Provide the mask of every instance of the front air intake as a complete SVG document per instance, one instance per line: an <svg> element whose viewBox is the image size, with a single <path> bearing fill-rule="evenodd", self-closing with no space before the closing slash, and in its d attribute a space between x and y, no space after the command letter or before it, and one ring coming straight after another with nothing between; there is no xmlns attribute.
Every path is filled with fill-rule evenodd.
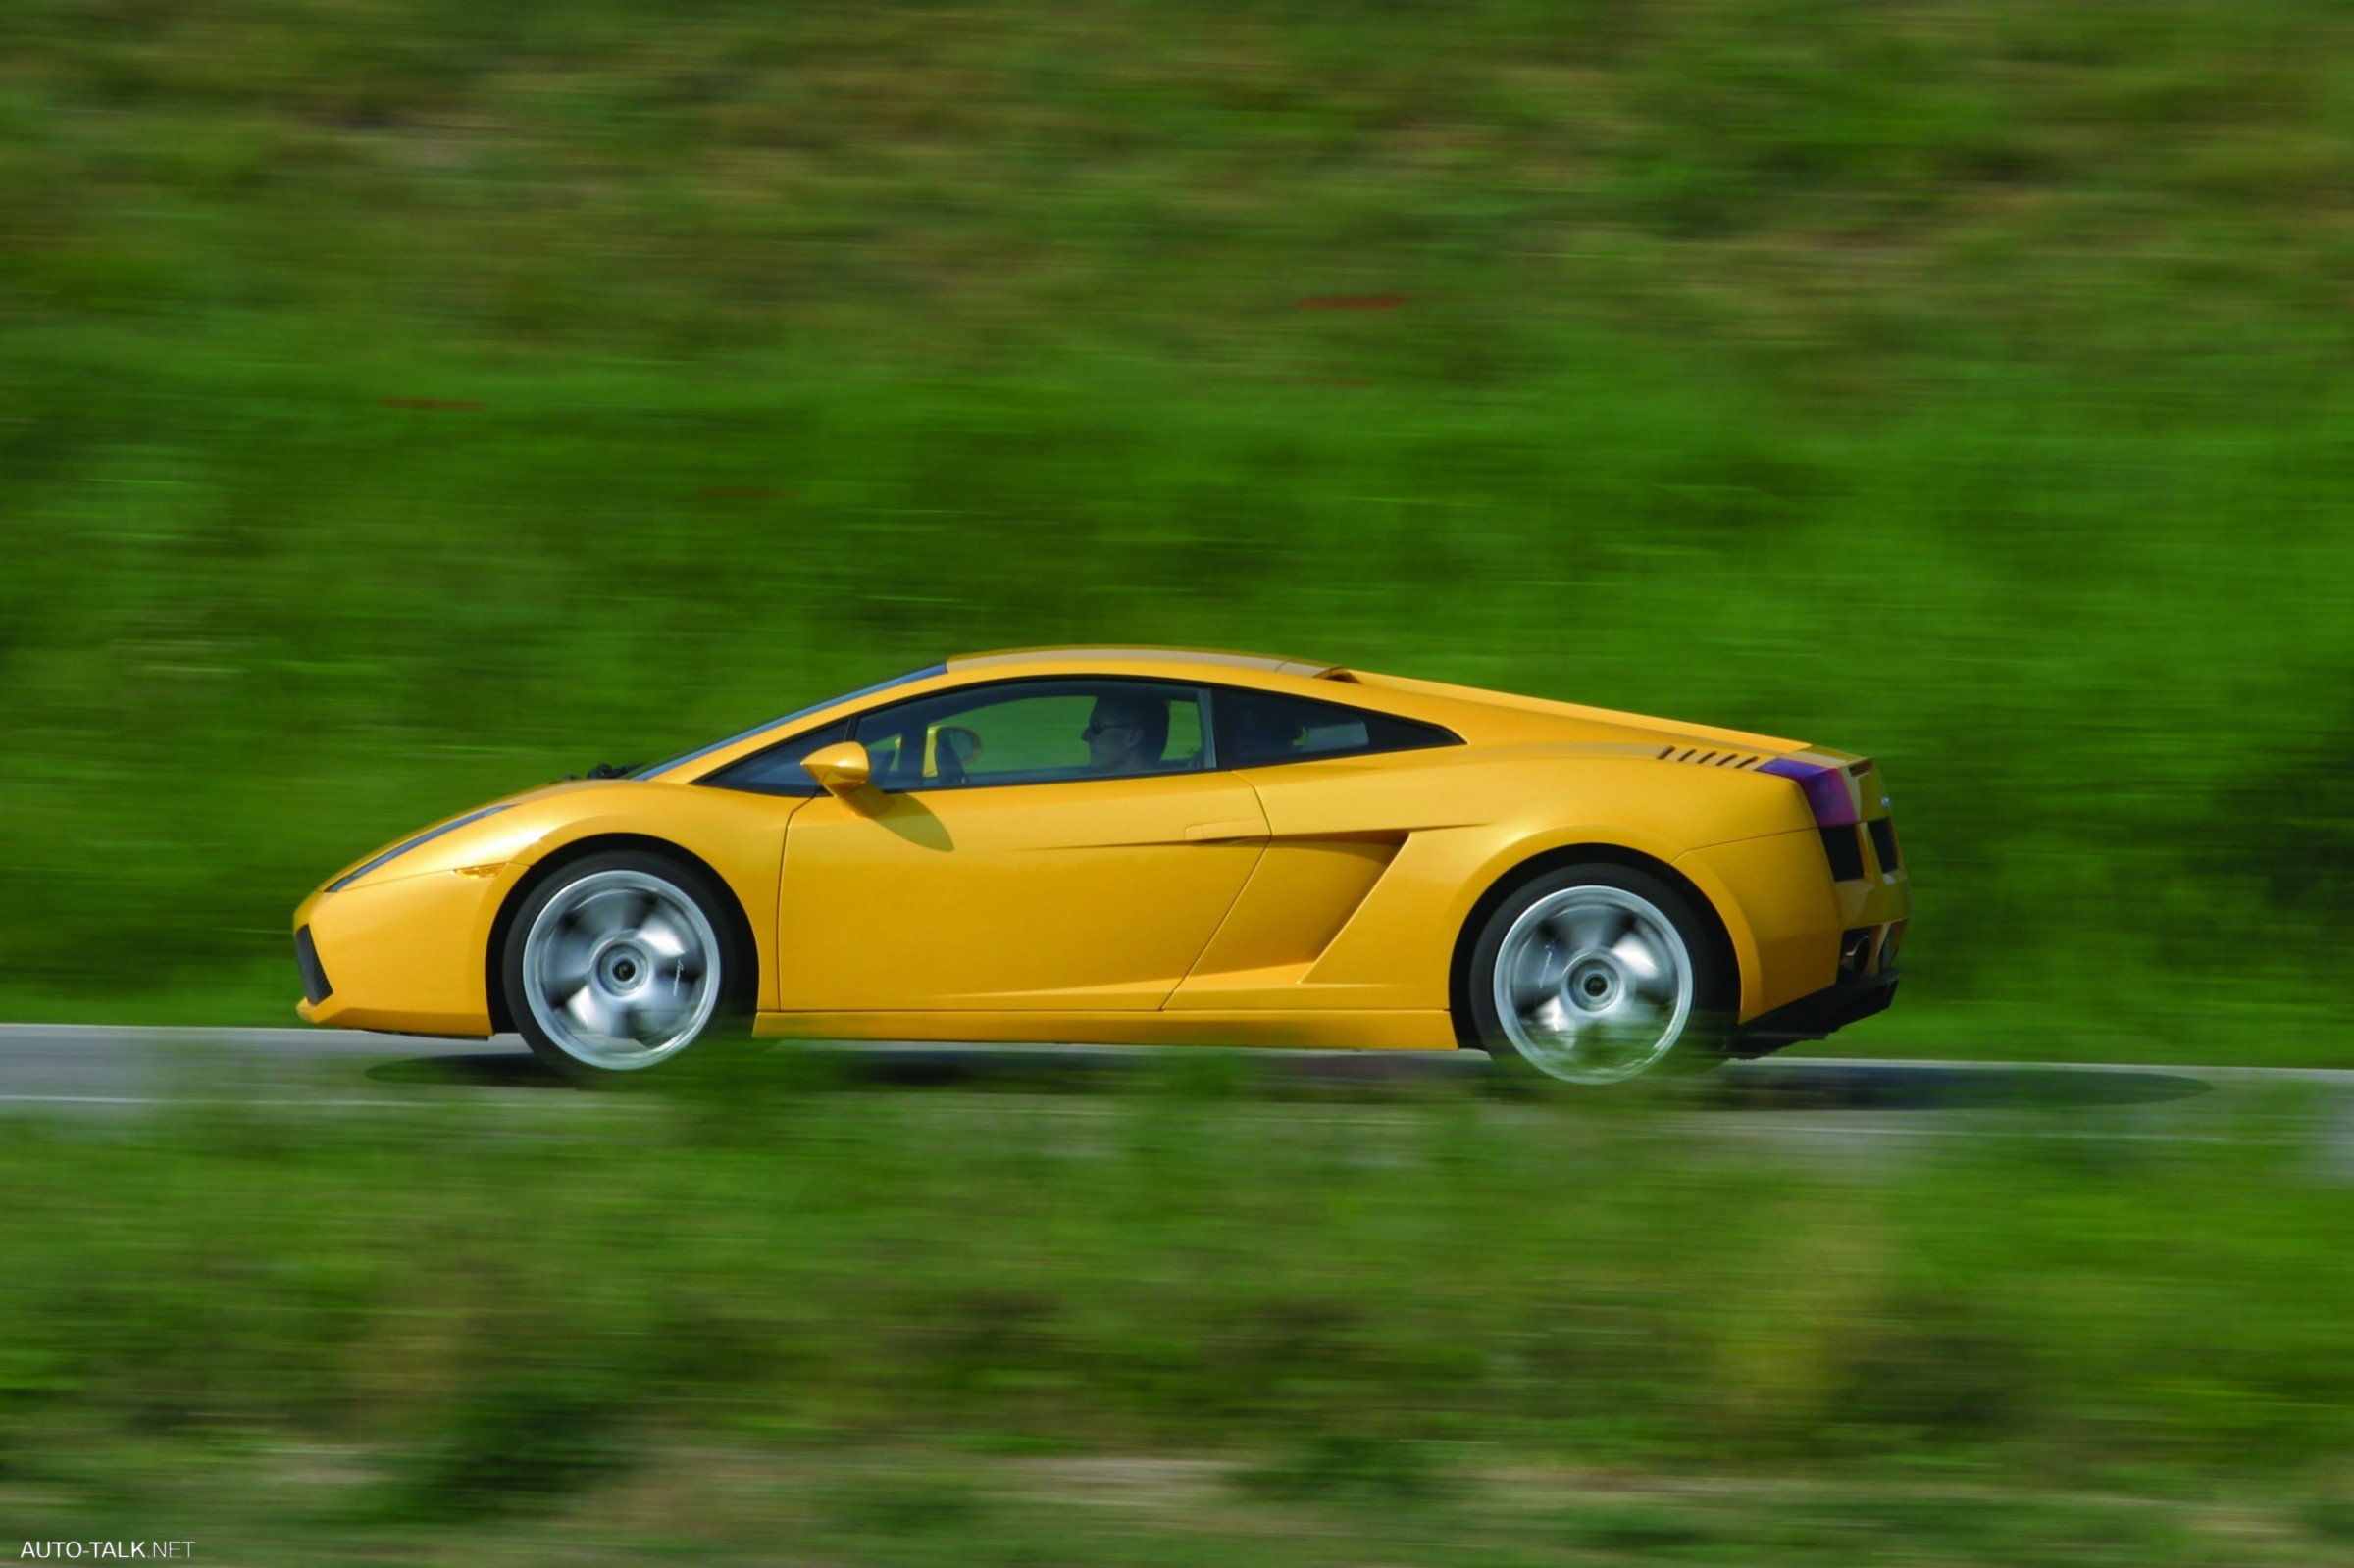
<svg viewBox="0 0 2354 1568"><path fill-rule="evenodd" d="M332 988L319 958L310 929L307 925L298 928L293 941L305 998L309 1004L316 1006L332 995Z"/></svg>

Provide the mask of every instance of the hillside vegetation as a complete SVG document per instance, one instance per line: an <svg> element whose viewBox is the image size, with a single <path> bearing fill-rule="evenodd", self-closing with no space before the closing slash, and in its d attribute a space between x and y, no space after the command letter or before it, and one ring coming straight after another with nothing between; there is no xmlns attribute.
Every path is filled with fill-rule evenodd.
<svg viewBox="0 0 2354 1568"><path fill-rule="evenodd" d="M953 649L1106 638L1242 645L1809 736L1885 761L1921 897L1905 1004L1852 1037L1857 1048L2343 1062L2343 929L2354 908L2354 17L2328 3L1666 3L808 7L377 0L13 0L0 19L0 1004L16 1015L287 1020L286 914L320 875L406 828L525 783L668 750Z"/></svg>

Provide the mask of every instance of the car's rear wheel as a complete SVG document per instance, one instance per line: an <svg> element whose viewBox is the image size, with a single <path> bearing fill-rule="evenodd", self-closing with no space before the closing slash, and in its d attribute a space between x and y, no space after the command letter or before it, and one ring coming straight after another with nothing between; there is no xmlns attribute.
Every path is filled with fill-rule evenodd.
<svg viewBox="0 0 2354 1568"><path fill-rule="evenodd" d="M654 854L625 850L593 855L558 869L530 892L509 928L503 973L515 1023L536 1055L578 1083L608 1083L666 1064L706 1040L737 1034L742 1024L750 964L725 916L724 893L691 868Z"/></svg>
<svg viewBox="0 0 2354 1568"><path fill-rule="evenodd" d="M1488 916L1471 954L1467 990L1475 1035L1501 1067L1524 1079L1589 1086L1615 1084L1666 1066L1709 1066L1720 1060L1735 981L1718 958L1707 918L1684 893L1663 879L1633 867L1605 863L1565 867L1536 877L1506 897Z"/></svg>

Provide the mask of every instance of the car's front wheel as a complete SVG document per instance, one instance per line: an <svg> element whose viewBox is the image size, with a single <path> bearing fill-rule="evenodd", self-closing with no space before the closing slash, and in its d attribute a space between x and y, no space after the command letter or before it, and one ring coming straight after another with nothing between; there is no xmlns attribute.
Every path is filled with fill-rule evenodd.
<svg viewBox="0 0 2354 1568"><path fill-rule="evenodd" d="M1506 897L1487 917L1470 957L1467 996L1477 1038L1503 1068L1520 1076L1595 1087L1624 1081L1665 1065L1707 1066L1719 1060L1736 980L1717 959L1703 913L1663 879L1632 867L1604 863L1566 867L1536 877Z"/></svg>
<svg viewBox="0 0 2354 1568"><path fill-rule="evenodd" d="M537 1055L577 1083L606 1083L664 1064L709 1038L733 1033L742 1025L749 959L739 952L719 900L725 894L700 874L663 857L635 850L592 855L558 869L531 891L511 923L503 958L506 992L517 1028Z"/></svg>

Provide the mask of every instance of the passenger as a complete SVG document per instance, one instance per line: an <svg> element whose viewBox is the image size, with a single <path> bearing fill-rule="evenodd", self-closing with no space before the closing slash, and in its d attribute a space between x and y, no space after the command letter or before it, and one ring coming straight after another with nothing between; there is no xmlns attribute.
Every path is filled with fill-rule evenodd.
<svg viewBox="0 0 2354 1568"><path fill-rule="evenodd" d="M1168 738L1169 717L1166 701L1143 693L1110 692L1097 698L1089 725L1080 734L1090 748L1089 771L1098 774L1131 774L1156 771L1160 767Z"/></svg>

